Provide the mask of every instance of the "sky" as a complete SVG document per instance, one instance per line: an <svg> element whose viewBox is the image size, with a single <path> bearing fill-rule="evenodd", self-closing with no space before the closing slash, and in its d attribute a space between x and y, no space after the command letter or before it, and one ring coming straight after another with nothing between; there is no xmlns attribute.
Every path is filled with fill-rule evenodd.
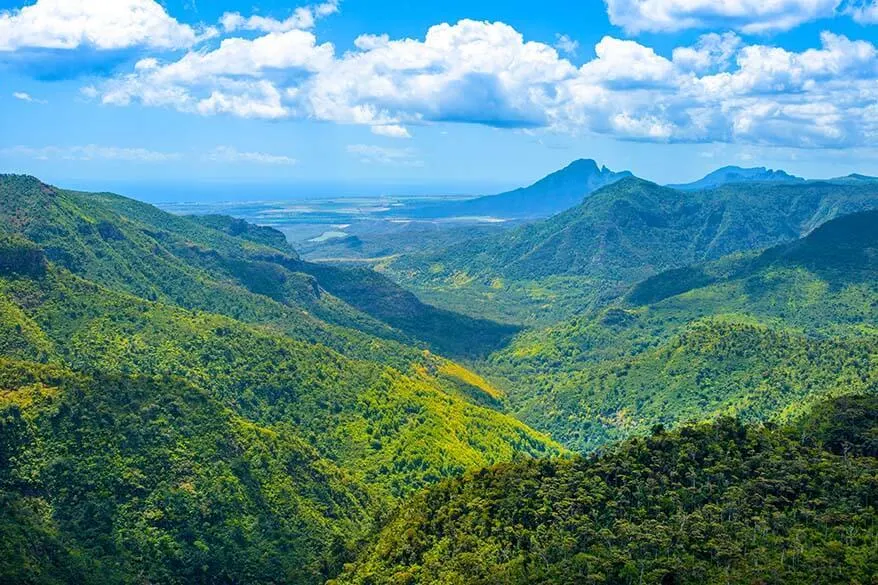
<svg viewBox="0 0 878 585"><path fill-rule="evenodd" d="M297 5L277 0L18 0L0 0L0 172L28 173L69 188L119 190L157 201L260 194L486 193L531 182L577 158L593 158L601 164L662 183L689 181L723 165L766 166L813 178L878 172L878 0L548 0L541 2L486 0L415 2L380 0L327 0Z"/></svg>

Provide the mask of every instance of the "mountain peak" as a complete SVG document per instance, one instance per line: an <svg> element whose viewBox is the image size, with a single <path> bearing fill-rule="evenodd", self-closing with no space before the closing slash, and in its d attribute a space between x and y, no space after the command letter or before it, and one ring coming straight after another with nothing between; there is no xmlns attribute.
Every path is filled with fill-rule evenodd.
<svg viewBox="0 0 878 585"><path fill-rule="evenodd" d="M576 206L598 189L625 178L633 176L630 171L615 172L604 166L599 166L595 160L582 158L572 161L567 166L544 177L529 186L504 193L437 206L424 208L420 213L420 217L487 216L518 219L525 218L545 218Z"/></svg>
<svg viewBox="0 0 878 585"><path fill-rule="evenodd" d="M589 170L595 172L600 172L602 170L594 159L589 159L581 158L573 161L566 167L561 172L568 170Z"/></svg>

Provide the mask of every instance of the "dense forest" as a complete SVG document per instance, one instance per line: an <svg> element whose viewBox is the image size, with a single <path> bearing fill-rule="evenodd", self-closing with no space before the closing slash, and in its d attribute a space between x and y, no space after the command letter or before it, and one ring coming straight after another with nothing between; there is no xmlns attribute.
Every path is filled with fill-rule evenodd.
<svg viewBox="0 0 878 585"><path fill-rule="evenodd" d="M498 462L563 452L555 443L499 410L503 394L469 369L429 351L432 346L381 320L390 301L368 301L367 293L405 299L397 323L411 310L458 325L477 322L417 304L377 276L361 283L360 310L327 291L347 296L343 270L329 272L303 264L277 233L221 218L183 219L117 196L61 191L25 177L3 177L0 282L0 418L2 422L4 515L0 580L27 583L76 582L147 582L319 583L333 575L346 555L399 498L439 479Z"/></svg>
<svg viewBox="0 0 878 585"><path fill-rule="evenodd" d="M516 228L465 234L457 227L370 267L305 261L279 231L222 215L178 216L118 195L63 190L25 176L0 174L0 582L29 584L96 583L354 584L479 583L872 583L878 566L875 503L878 496L878 211L878 190L873 181L727 183L709 191L668 189L582 161L528 188L496 197L510 204L528 193L583 201L557 216Z"/></svg>
<svg viewBox="0 0 878 585"><path fill-rule="evenodd" d="M876 504L878 493L878 400L872 395L849 397L818 404L809 415L787 426L747 426L728 418L669 431L657 425L647 437L631 440L603 455L497 466L447 481L417 496L398 512L369 551L334 584L561 584L716 583L755 584L872 583L878 571Z"/></svg>
<svg viewBox="0 0 878 585"><path fill-rule="evenodd" d="M483 369L507 380L511 403L524 421L547 432L574 450L588 450L636 432L645 433L656 424L670 425L687 420L723 415L742 416L745 420L786 419L826 395L862 391L878 383L878 255L878 212L863 212L832 220L801 240L756 254L737 256L656 276L636 285L627 297L611 306L543 329L523 333L507 348L495 354Z"/></svg>

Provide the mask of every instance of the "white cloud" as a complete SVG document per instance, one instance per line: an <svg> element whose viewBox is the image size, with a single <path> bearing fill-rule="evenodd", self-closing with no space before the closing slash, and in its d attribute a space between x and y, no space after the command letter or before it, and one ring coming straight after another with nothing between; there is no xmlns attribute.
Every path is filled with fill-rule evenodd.
<svg viewBox="0 0 878 585"><path fill-rule="evenodd" d="M191 46L204 37L215 34L214 30L197 31L192 27L178 22L168 14L160 4L153 0L37 0L34 4L15 10L0 12L0 51L12 51L24 48L53 49L73 49L84 46L92 47L103 50L120 49L137 46L164 49L173 49Z"/></svg>
<svg viewBox="0 0 878 585"><path fill-rule="evenodd" d="M151 106L169 106L181 110L205 115L223 113L249 118L278 119L292 116L295 112L287 102L283 91L267 78L278 74L291 75L297 71L301 75L326 67L332 62L334 49L330 44L317 45L315 36L310 32L297 30L281 33L271 33L252 40L237 38L224 39L219 47L211 51L190 52L178 60L164 64L153 58L143 59L136 64L134 72L106 83L101 92L102 103L113 105L127 105L136 100Z"/></svg>
<svg viewBox="0 0 878 585"><path fill-rule="evenodd" d="M666 85L673 81L675 73L672 62L665 58L656 54L654 50L629 40L621 40L606 36L595 47L597 58L583 65L580 71L581 76L588 81L609 87L628 88Z"/></svg>
<svg viewBox="0 0 878 585"><path fill-rule="evenodd" d="M44 104L49 103L45 100L35 98L28 93L24 92L13 92L13 97L19 100L32 103Z"/></svg>
<svg viewBox="0 0 878 585"><path fill-rule="evenodd" d="M422 166L424 163L416 158L416 152L410 148L391 148L372 145L360 144L347 145L347 152L358 157L360 161L366 164L378 164L404 166Z"/></svg>
<svg viewBox="0 0 878 585"><path fill-rule="evenodd" d="M669 58L636 41L604 37L595 47L595 57L578 68L547 44L527 40L507 24L465 21L431 27L423 39L392 39L385 35L359 36L354 49L338 56L332 44L319 42L313 31L298 30L268 33L251 39L229 38L211 50L192 51L175 60L143 59L127 74L82 91L107 104L161 106L201 115L225 114L262 119L305 119L370 126L377 136L408 137L407 125L442 122L480 124L501 128L548 129L554 132L605 134L627 140L764 144L811 147L846 147L868 144L878 139L878 56L875 44L830 33L822 33L819 47L796 52L768 44L747 44L734 33L702 35L692 46L676 47Z"/></svg>
<svg viewBox="0 0 878 585"><path fill-rule="evenodd" d="M518 31L503 23L492 23L464 20L454 25L442 24L430 27L423 41L412 39L390 40L385 36L360 37L356 42L359 51L346 53L329 67L321 70L304 86L303 105L314 118L352 123L387 124L424 120L431 121L471 122L504 127L540 126L546 123L545 104L552 100L552 86L576 74L575 66L559 58L556 50L542 43L526 42Z"/></svg>
<svg viewBox="0 0 878 585"><path fill-rule="evenodd" d="M750 34L788 30L806 22L834 16L842 0L605 0L611 23L621 27L631 34L643 32L669 32L687 29L731 28Z"/></svg>
<svg viewBox="0 0 878 585"><path fill-rule="evenodd" d="M673 62L681 69L698 73L704 73L717 68L723 70L729 66L730 62L742 44L742 40L735 33L729 32L723 34L711 33L703 35L699 38L695 46L689 47L678 47L673 50Z"/></svg>
<svg viewBox="0 0 878 585"><path fill-rule="evenodd" d="M252 163L268 165L289 166L297 164L298 161L294 158L288 156L257 152L242 152L232 147L222 146L215 149L203 157L206 161L228 163Z"/></svg>
<svg viewBox="0 0 878 585"><path fill-rule="evenodd" d="M49 146L36 148L24 146L18 146L0 149L2 156L31 158L39 160L70 160L77 161L108 160L134 162L166 162L183 158L180 153L161 152L140 148L128 148L96 145L92 144L83 146Z"/></svg>
<svg viewBox="0 0 878 585"><path fill-rule="evenodd" d="M221 18L220 23L226 32L233 32L239 30L245 30L267 32L287 32L293 30L306 30L314 27L318 19L338 12L339 8L337 0L333 0L321 4L297 8L290 17L282 21L271 18L256 15L244 18L240 13L225 13Z"/></svg>
<svg viewBox="0 0 878 585"><path fill-rule="evenodd" d="M555 48L565 54L572 56L576 56L579 46L579 42L570 38L567 34L556 34Z"/></svg>
<svg viewBox="0 0 878 585"><path fill-rule="evenodd" d="M411 134L409 133L408 129L403 126L394 124L388 124L384 125L371 126L372 133L381 136L396 138L411 138Z"/></svg>
<svg viewBox="0 0 878 585"><path fill-rule="evenodd" d="M866 25L871 24L878 24L878 0L860 0L862 1L852 3L852 5L848 7L847 11L857 23Z"/></svg>

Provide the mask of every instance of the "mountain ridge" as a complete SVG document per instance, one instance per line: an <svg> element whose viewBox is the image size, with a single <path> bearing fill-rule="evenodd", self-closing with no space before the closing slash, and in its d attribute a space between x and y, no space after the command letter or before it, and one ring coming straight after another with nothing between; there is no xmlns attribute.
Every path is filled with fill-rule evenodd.
<svg viewBox="0 0 878 585"><path fill-rule="evenodd" d="M603 166L599 167L594 159L577 159L565 167L548 175L528 186L503 193L457 202L425 207L407 215L424 218L441 217L491 216L507 219L515 219L547 217L576 205L596 190L604 186L633 175L628 171L614 172Z"/></svg>
<svg viewBox="0 0 878 585"><path fill-rule="evenodd" d="M489 369L510 389L510 402L525 422L545 430L574 450L593 450L610 441L647 431L654 423L671 426L689 418L734 414L749 420L784 419L829 394L864 391L877 384L874 354L878 348L878 282L878 210L834 218L802 239L760 252L743 254L660 274L635 285L627 296L608 307L520 335L511 346L492 356Z"/></svg>
<svg viewBox="0 0 878 585"><path fill-rule="evenodd" d="M631 176L597 190L577 206L545 220L442 249L401 256L380 264L379 268L405 286L448 308L486 316L500 297L516 319L529 318L529 314L554 307L542 299L579 297L579 304L566 314L624 294L632 284L663 271L719 258L732 253L764 248L799 238L821 224L840 215L878 207L878 184L839 185L822 182L786 183L747 183L727 185L708 191L679 191ZM539 291L540 297L528 297L530 289Z"/></svg>
<svg viewBox="0 0 878 585"><path fill-rule="evenodd" d="M746 168L730 165L718 169L691 183L670 184L666 187L681 190L688 190L711 189L730 184L752 182L777 183L800 183L805 182L804 178L791 175L780 169L776 170L763 167L754 167Z"/></svg>

